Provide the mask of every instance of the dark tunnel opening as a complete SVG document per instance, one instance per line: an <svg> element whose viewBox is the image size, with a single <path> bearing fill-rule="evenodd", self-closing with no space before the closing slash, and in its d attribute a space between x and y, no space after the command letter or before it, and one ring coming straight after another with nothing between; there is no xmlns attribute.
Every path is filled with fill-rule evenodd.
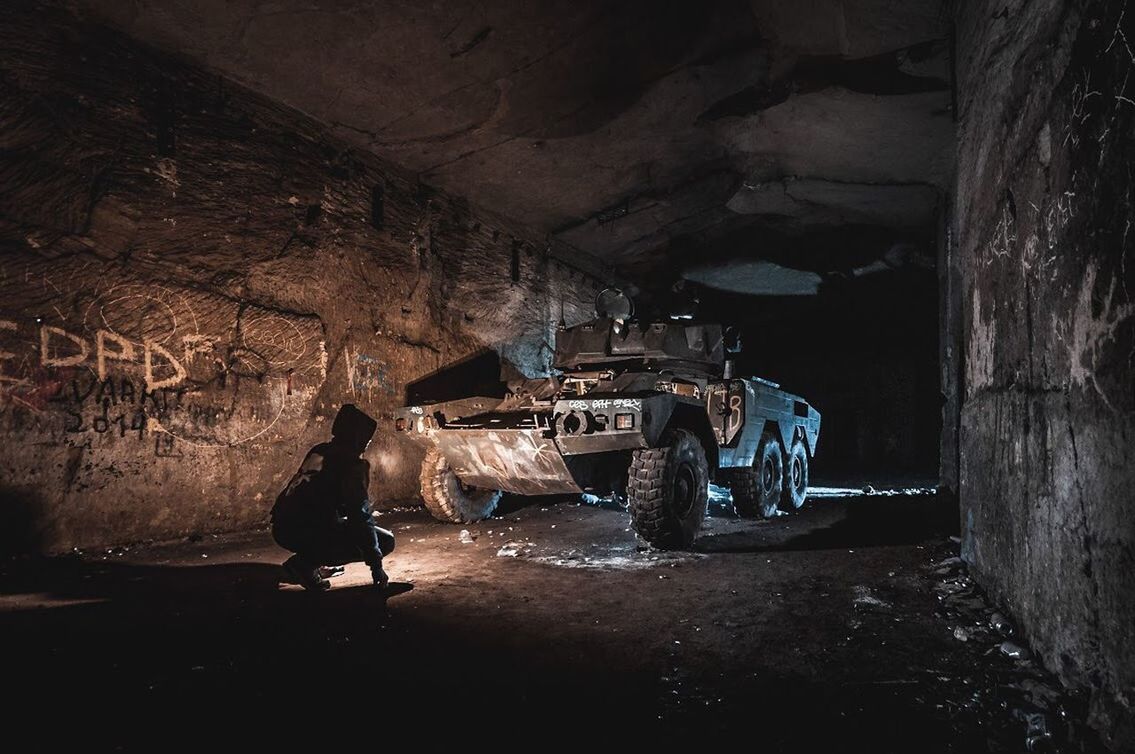
<svg viewBox="0 0 1135 754"><path fill-rule="evenodd" d="M861 278L834 277L820 284L814 296L752 296L723 292L702 292L705 310L715 312L742 332L743 347L735 357L737 374L761 376L805 397L823 413L824 439L813 468L818 478L842 479L865 483L873 479L890 483L913 479L932 483L938 475L942 414L939 366L937 278L932 270L884 271Z"/></svg>

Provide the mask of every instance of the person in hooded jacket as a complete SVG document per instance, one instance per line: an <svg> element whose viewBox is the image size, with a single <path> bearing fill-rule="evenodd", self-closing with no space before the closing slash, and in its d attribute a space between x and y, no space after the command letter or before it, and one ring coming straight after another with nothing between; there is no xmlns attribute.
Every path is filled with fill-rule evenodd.
<svg viewBox="0 0 1135 754"><path fill-rule="evenodd" d="M277 544L293 553L282 565L292 580L309 590L322 591L330 588L330 582L322 576L329 568L360 561L369 565L374 585L382 590L390 582L383 568L383 558L394 550L394 534L374 524L369 493L370 465L361 455L369 444L377 426L376 421L352 404L344 404L333 422L331 441L315 445L306 455L298 470L278 497L271 511L272 533Z"/></svg>

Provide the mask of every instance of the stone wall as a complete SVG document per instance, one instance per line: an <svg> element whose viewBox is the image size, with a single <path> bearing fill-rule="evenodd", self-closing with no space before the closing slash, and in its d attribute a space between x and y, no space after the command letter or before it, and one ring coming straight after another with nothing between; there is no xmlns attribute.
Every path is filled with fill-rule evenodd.
<svg viewBox="0 0 1135 754"><path fill-rule="evenodd" d="M983 585L1010 607L1040 658L1070 685L1092 689L1092 718L1109 742L1120 748L1134 746L1135 662L1135 396L1132 363L1135 353L1135 258L1131 258L1135 181L1135 8L1124 1L1078 2L958 2L957 71L960 121L956 221L963 346L961 373L960 486L964 556Z"/></svg>
<svg viewBox="0 0 1135 754"><path fill-rule="evenodd" d="M309 446L326 438L337 406L351 401L381 420L368 456L375 471L371 494L380 502L416 498L419 456L381 421L402 402L405 383L487 347L502 352L530 374L548 363L547 343L563 309L569 323L587 317L602 271L593 261L563 257L533 233L440 192L335 140L308 118L57 9L19 1L0 7L0 548L50 551L245 527L263 522L275 495Z"/></svg>

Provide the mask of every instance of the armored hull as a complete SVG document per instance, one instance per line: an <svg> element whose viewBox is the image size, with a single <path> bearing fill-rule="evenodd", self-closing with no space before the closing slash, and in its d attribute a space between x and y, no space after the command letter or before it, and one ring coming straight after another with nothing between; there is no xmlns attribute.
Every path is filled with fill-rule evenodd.
<svg viewBox="0 0 1135 754"><path fill-rule="evenodd" d="M773 513L781 501L798 508L806 492L808 460L817 452L821 414L804 400L761 378L726 378L720 326L662 323L634 326L601 319L565 332L557 343L556 364L562 375L512 384L505 398L476 397L407 406L396 414L396 430L428 450L422 476L423 497L433 513L447 520L466 521L489 515L501 491L524 495L588 492L626 497L638 532L657 544L688 544L704 513L707 485L711 479L732 487L739 512Z"/></svg>

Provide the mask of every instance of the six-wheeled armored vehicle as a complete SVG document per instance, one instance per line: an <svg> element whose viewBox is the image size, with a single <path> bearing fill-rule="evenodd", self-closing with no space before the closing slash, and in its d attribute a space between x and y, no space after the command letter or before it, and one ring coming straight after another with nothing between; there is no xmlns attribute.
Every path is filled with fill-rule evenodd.
<svg viewBox="0 0 1135 754"><path fill-rule="evenodd" d="M801 507L807 494L809 460L816 451L821 415L806 401L761 378L732 378L721 325L679 320L636 322L629 299L606 290L597 303L598 319L559 332L553 365L559 373L543 379L512 380L504 397L476 397L407 407L396 412L395 429L426 447L420 491L428 509L438 520L467 523L489 517L504 491L524 495L586 493L625 499L635 531L654 546L678 548L690 546L706 514L710 481L729 487L739 516L767 516Z"/></svg>

